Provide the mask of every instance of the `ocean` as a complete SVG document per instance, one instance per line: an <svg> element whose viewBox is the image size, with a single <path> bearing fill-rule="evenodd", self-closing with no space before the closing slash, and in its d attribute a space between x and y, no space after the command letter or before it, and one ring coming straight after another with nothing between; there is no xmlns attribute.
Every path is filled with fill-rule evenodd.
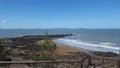
<svg viewBox="0 0 120 68"><path fill-rule="evenodd" d="M57 34L73 34L73 36L69 36L64 38L57 38L53 40L56 43L68 45L73 47L85 49L86 50L95 51L110 52L119 53L120 41L120 29L47 29L49 35L50 33L50 35ZM44 35L45 33L45 29L0 29L0 38L10 38L19 37L27 35Z"/></svg>

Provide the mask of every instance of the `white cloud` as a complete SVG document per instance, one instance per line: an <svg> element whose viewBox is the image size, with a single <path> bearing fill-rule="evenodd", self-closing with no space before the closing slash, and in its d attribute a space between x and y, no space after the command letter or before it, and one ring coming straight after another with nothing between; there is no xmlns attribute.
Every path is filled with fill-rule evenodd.
<svg viewBox="0 0 120 68"><path fill-rule="evenodd" d="M7 23L7 20L2 20L2 23Z"/></svg>

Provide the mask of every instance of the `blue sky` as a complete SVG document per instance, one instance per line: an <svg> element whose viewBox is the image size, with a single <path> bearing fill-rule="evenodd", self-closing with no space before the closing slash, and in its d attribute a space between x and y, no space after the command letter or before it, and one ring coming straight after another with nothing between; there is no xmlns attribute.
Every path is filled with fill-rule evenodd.
<svg viewBox="0 0 120 68"><path fill-rule="evenodd" d="M0 28L7 29L25 28L29 29L34 28L120 28L120 0L0 0Z"/></svg>

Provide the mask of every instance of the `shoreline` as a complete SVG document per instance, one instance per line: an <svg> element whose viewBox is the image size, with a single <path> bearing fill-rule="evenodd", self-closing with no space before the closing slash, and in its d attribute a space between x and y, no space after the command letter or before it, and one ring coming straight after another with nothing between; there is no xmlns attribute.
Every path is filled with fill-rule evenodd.
<svg viewBox="0 0 120 68"><path fill-rule="evenodd" d="M67 45L61 44L57 44L57 48L58 47L56 51L58 54L72 53L73 52L76 53L74 52L86 53L86 51L84 50L75 48Z"/></svg>
<svg viewBox="0 0 120 68"><path fill-rule="evenodd" d="M56 51L60 50L58 51L63 51L59 53L68 53L72 52L73 53L77 52L89 54L92 58L100 58L98 59L102 58L103 59L104 58L105 59L117 61L118 59L118 55L120 54L116 54L112 52L107 52L95 51L91 51L93 52L80 48L78 48L67 45L63 44L58 44L57 42L57 45L59 49ZM68 49L69 49L69 50L68 51Z"/></svg>
<svg viewBox="0 0 120 68"><path fill-rule="evenodd" d="M75 52L88 53L92 54L92 52L94 56L103 57L108 57L109 58L110 57L115 58L116 55L116 58L118 54L116 54L112 52L108 52L94 51L90 52L89 50L81 49L83 48L78 48L73 46L73 47L68 45L62 44L58 44L57 42L57 44L59 48L57 51L57 52L62 53L65 52L63 53L68 52ZM25 43L23 41L33 43L36 41L42 40L45 36L43 35L29 35L20 37L12 38L8 38L0 39L1 40L3 40L11 43L12 40L14 42L18 45L18 43L16 43L16 42L21 41L20 43ZM68 36L72 36L72 34L62 34L58 35L47 35L51 37L49 38L55 39L56 38L60 38ZM16 46L14 45L6 45L9 46ZM22 46L20 44L19 45ZM53 42L54 42L54 41L53 40ZM63 49L64 49L64 50L63 51ZM62 52L60 52L60 51L61 51ZM113 56L110 56L111 55Z"/></svg>
<svg viewBox="0 0 120 68"><path fill-rule="evenodd" d="M61 45L61 44L67 46L68 46L82 50L86 52L87 53L91 53L101 56L106 56L104 57L108 56L107 57L111 56L109 57L113 56L111 57L116 56L120 55L119 54L111 51L105 51L95 50L91 50L82 48L83 46L82 44L80 48L80 44L78 48L75 44L70 45L72 44L68 45L70 44L65 44L63 40L63 44L62 41L57 40L57 41L53 39L54 42ZM67 43L68 43L68 42L67 41ZM99 55L99 53L100 53L100 54ZM104 55L104 54L105 54L106 55ZM107 56L107 54L108 54L108 55Z"/></svg>
<svg viewBox="0 0 120 68"><path fill-rule="evenodd" d="M70 46L70 45L67 45L62 43L57 43L57 42L55 42L56 44L61 45L66 47L68 46L72 50L72 49L75 50L76 49L76 50L79 50L85 52L85 53L93 53L98 55L103 56L104 54L106 55L109 54L108 56L108 58L111 53L112 55L119 55L120 54L114 53L114 52L90 51L90 50L87 50L82 48L77 48L78 47ZM30 41L29 40L34 40L34 41L42 40L45 37L45 35L26 35L21 37L15 37L15 38L0 38L0 40L5 40L6 39L6 40L12 40L13 42L14 40L21 40L22 41L22 39ZM72 34L57 34L57 35L48 35L51 39L62 38L67 36L74 36ZM54 42L54 41L53 41Z"/></svg>

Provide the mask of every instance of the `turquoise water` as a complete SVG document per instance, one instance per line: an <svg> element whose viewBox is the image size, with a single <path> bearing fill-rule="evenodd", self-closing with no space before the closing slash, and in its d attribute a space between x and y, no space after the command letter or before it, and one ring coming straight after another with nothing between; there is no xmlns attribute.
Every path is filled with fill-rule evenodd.
<svg viewBox="0 0 120 68"><path fill-rule="evenodd" d="M57 43L61 43L65 44L79 48L81 48L94 51L109 51L117 53L119 52L120 40L120 29L48 29L48 33L51 34L72 34L75 36L70 36L68 37L56 39L54 41ZM43 29L0 29L0 38L13 37L17 37L27 35L43 35L45 34L45 30Z"/></svg>

